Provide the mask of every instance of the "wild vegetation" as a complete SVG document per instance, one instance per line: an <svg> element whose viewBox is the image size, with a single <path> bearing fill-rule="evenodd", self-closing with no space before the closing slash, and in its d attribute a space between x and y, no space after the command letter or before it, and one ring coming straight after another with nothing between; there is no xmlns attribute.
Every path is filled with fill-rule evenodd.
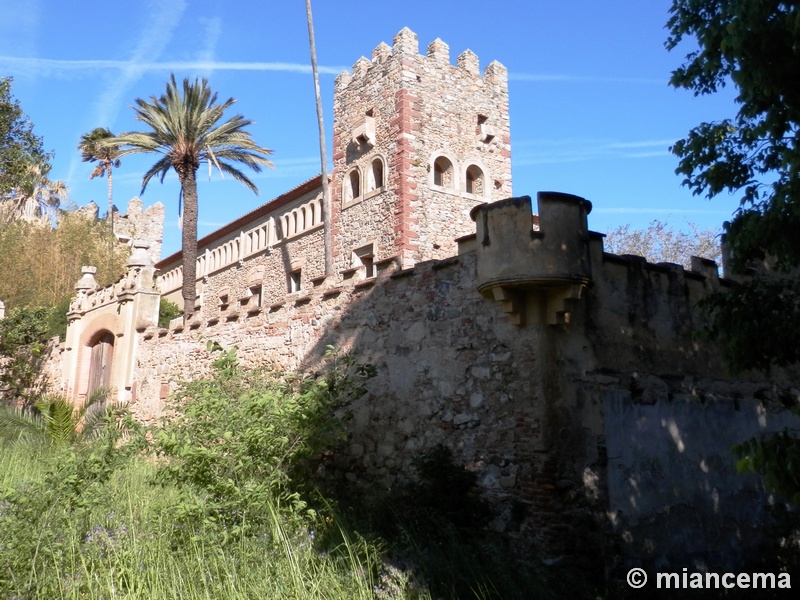
<svg viewBox="0 0 800 600"><path fill-rule="evenodd" d="M520 563L486 532L487 510L474 494L474 475L454 463L447 449L438 448L418 459L419 479L394 490L368 491L351 481L341 487L325 475L325 466L340 450L349 401L359 393L373 369L331 350L328 369L310 376L287 376L240 368L234 349L226 351L219 350L213 377L189 383L174 396L173 417L149 431L129 419L123 409L111 407L94 417L99 435L78 435L75 420L60 418L60 427L38 427L33 437L27 424L7 412L0 414L0 441L4 457L0 470L0 598L342 598L501 598L560 597L563 588L530 565ZM590 587L571 585L572 597L580 597Z"/></svg>

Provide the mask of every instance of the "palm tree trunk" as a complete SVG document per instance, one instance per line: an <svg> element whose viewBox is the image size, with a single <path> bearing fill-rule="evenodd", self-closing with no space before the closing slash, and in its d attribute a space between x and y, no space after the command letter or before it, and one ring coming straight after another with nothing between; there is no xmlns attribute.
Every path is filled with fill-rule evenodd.
<svg viewBox="0 0 800 600"><path fill-rule="evenodd" d="M112 188L113 182L112 169L112 165L110 163L106 165L107 171L107 176L108 198L108 215L111 220L113 225L113 199Z"/></svg>
<svg viewBox="0 0 800 600"><path fill-rule="evenodd" d="M198 204L196 177L196 171L188 167L183 174L179 173L183 194L183 219L182 242L183 267L182 296L184 300L184 322L189 320L194 312L196 301L196 270L197 248Z"/></svg>
<svg viewBox="0 0 800 600"><path fill-rule="evenodd" d="M312 70L315 90L317 118L318 122L323 200L322 212L324 245L324 267L326 276L332 275L333 267L332 228L331 201L327 173L326 143L324 129L323 110L320 91L313 23L311 4L311 0L306 0L306 7Z"/></svg>
<svg viewBox="0 0 800 600"><path fill-rule="evenodd" d="M115 238L113 206L112 183L112 165L110 162L106 165L107 173L108 199L108 213L107 217L111 234L109 242L108 275L113 280L116 274L111 273L113 258Z"/></svg>

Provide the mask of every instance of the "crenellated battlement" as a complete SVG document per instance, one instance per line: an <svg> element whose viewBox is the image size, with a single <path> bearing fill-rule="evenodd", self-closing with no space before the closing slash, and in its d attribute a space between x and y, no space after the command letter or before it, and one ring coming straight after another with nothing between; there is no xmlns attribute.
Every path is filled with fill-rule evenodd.
<svg viewBox="0 0 800 600"><path fill-rule="evenodd" d="M134 240L145 243L148 247L147 251L153 263L161 259L161 253L165 207L160 201L144 209L142 201L138 197L134 197L128 203L127 212L122 215L115 215L114 224L114 232L120 242L132 245Z"/></svg>
<svg viewBox="0 0 800 600"><path fill-rule="evenodd" d="M336 89L340 90L355 82L356 84L377 66L384 66L394 58L405 61L402 65L407 68L413 66L408 60L427 61L427 69L432 64L441 67L449 67L455 72L485 80L496 85L507 84L507 70L499 61L491 61L481 75L478 56L468 48L459 54L454 65L450 62L450 46L438 37L428 45L425 54L419 53L419 42L417 34L406 27L394 37L392 47L382 41L373 51L371 60L363 56L354 63L351 72L344 71L336 77Z"/></svg>

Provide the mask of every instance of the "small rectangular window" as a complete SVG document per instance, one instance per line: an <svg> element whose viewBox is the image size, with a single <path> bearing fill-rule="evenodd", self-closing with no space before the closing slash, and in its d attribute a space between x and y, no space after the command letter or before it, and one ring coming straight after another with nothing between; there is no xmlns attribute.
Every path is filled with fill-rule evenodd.
<svg viewBox="0 0 800 600"><path fill-rule="evenodd" d="M299 268L298 270L291 272L289 278L289 293L299 292L302 288L301 287L301 271Z"/></svg>
<svg viewBox="0 0 800 600"><path fill-rule="evenodd" d="M251 286L249 289L250 295L251 296L249 304L250 306L255 307L261 306L262 285L255 286Z"/></svg>

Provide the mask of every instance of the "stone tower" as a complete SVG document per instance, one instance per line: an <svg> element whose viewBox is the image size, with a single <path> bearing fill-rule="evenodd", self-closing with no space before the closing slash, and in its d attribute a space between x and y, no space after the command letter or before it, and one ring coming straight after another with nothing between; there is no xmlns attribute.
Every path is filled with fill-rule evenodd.
<svg viewBox="0 0 800 600"><path fill-rule="evenodd" d="M450 62L448 45L437 39L428 46L427 55L419 55L417 35L405 27L395 36L393 48L382 42L373 52L371 61L363 57L354 64L351 74L344 72L336 78L334 97L333 170L332 195L336 269L345 270L364 265L371 271L372 262L397 257L404 268L420 261L449 257L457 254L455 239L475 231L468 212L476 205L512 196L507 70L495 60L480 74L478 57L468 49L458 56L455 67Z"/></svg>

